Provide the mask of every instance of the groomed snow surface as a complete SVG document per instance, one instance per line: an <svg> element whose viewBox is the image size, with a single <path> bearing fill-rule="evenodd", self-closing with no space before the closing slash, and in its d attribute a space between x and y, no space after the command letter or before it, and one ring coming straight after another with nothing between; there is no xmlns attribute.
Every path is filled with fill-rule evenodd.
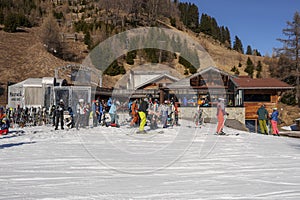
<svg viewBox="0 0 300 200"><path fill-rule="evenodd" d="M164 133L152 132L145 134L135 134L136 129L130 129L125 126L119 128L111 127L100 127L76 130L75 129L54 131L53 126L26 127L22 129L13 129L8 135L0 136L0 199L117 199L264 199L281 200L292 199L300 199L300 139L270 136L251 133L225 128L225 132L233 135L219 136L214 135L216 124L206 124L200 128L195 128L195 126L187 121L180 121L181 126L172 128L164 129ZM240 133L239 137L234 135Z"/></svg>

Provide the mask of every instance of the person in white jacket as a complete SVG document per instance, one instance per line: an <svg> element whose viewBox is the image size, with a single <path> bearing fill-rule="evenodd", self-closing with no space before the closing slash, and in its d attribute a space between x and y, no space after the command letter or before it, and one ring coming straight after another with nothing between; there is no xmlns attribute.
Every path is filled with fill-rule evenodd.
<svg viewBox="0 0 300 200"><path fill-rule="evenodd" d="M82 126L83 121L85 118L85 108L84 101L83 99L79 99L79 101L76 107L76 112L77 116L76 123L75 125L77 130L79 130L79 126Z"/></svg>

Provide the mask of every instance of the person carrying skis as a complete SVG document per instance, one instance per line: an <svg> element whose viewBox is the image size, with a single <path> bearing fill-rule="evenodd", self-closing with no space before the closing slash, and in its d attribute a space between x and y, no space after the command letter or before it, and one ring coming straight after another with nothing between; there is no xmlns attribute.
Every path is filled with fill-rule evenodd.
<svg viewBox="0 0 300 200"><path fill-rule="evenodd" d="M268 134L267 123L266 124L268 117L268 111L266 109L264 103L257 111L258 118L260 130L261 134Z"/></svg>
<svg viewBox="0 0 300 200"><path fill-rule="evenodd" d="M277 126L278 122L278 119L279 113L277 109L278 108L273 108L273 111L271 115L271 123L273 132L272 135L277 136L279 136L279 131Z"/></svg>
<svg viewBox="0 0 300 200"><path fill-rule="evenodd" d="M225 111L225 107L224 100L226 99L220 98L218 99L217 108L217 121L218 121L216 133L218 135L224 135L223 129L225 122L224 116L229 114Z"/></svg>

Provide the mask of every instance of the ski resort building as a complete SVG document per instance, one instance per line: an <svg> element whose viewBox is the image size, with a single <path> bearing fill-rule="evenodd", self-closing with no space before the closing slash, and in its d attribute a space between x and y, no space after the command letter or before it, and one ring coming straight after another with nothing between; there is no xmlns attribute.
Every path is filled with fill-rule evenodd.
<svg viewBox="0 0 300 200"><path fill-rule="evenodd" d="M45 77L43 78L30 78L23 81L15 84L8 87L8 107L16 108L17 106L24 107L44 107L48 108L53 105L57 105L62 98L66 105L70 107L75 108L78 99L84 99L88 102L91 101L91 86L70 86L65 79L57 79L53 77Z"/></svg>
<svg viewBox="0 0 300 200"><path fill-rule="evenodd" d="M31 78L8 87L8 107L26 106L47 107L56 104L61 99L74 109L79 99L83 99L87 102L91 102L94 98L108 99L110 97L117 98L124 103L130 99L142 98L149 95L157 99L162 103L166 100L175 99L180 106L181 114L180 118L191 118L195 113L198 106L203 109L204 118L209 119L215 118L217 100L223 97L226 101L226 110L229 114L228 120L236 120L245 125L254 133L257 129L257 119L256 110L263 104L265 104L270 113L277 105L283 92L294 89L295 88L279 80L271 78L265 78L255 79L245 76L235 76L228 73L215 67L209 67L199 71L191 76L184 78L173 68L160 64L151 64L137 67L128 71L117 83L114 88L106 88L91 84L90 75L86 69L79 73L72 69L71 81L78 83L69 85L65 79L49 78Z"/></svg>
<svg viewBox="0 0 300 200"><path fill-rule="evenodd" d="M209 67L187 78L181 80L169 86L168 91L179 97L180 103L185 111L185 117L188 117L192 115L194 111L193 107L197 106L201 106L207 118L214 117L215 115L215 109L213 109L217 102L218 98L224 98L226 101L226 110L230 113L229 118L237 120L246 125L250 130L255 131L257 130L257 117L256 113L258 108L263 104L265 104L268 111L272 112L272 108L276 107L283 92L294 89L295 88L277 79L271 78L266 78L254 79L247 76L234 76L214 67ZM186 104L181 100L187 99Z"/></svg>

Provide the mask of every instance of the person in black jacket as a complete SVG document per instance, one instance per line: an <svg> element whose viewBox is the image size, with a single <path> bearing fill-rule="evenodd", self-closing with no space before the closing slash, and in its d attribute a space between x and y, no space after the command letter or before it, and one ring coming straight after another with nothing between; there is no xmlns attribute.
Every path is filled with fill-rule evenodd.
<svg viewBox="0 0 300 200"><path fill-rule="evenodd" d="M56 119L55 130L58 130L59 120L60 122L61 128L63 131L64 127L64 115L63 117L64 113L64 103L62 99L61 99L56 109L55 115L56 113Z"/></svg>
<svg viewBox="0 0 300 200"><path fill-rule="evenodd" d="M147 116L148 104L148 100L146 97L140 104L138 111L138 112L140 119L140 124L138 133L145 133L144 127L145 127Z"/></svg>

